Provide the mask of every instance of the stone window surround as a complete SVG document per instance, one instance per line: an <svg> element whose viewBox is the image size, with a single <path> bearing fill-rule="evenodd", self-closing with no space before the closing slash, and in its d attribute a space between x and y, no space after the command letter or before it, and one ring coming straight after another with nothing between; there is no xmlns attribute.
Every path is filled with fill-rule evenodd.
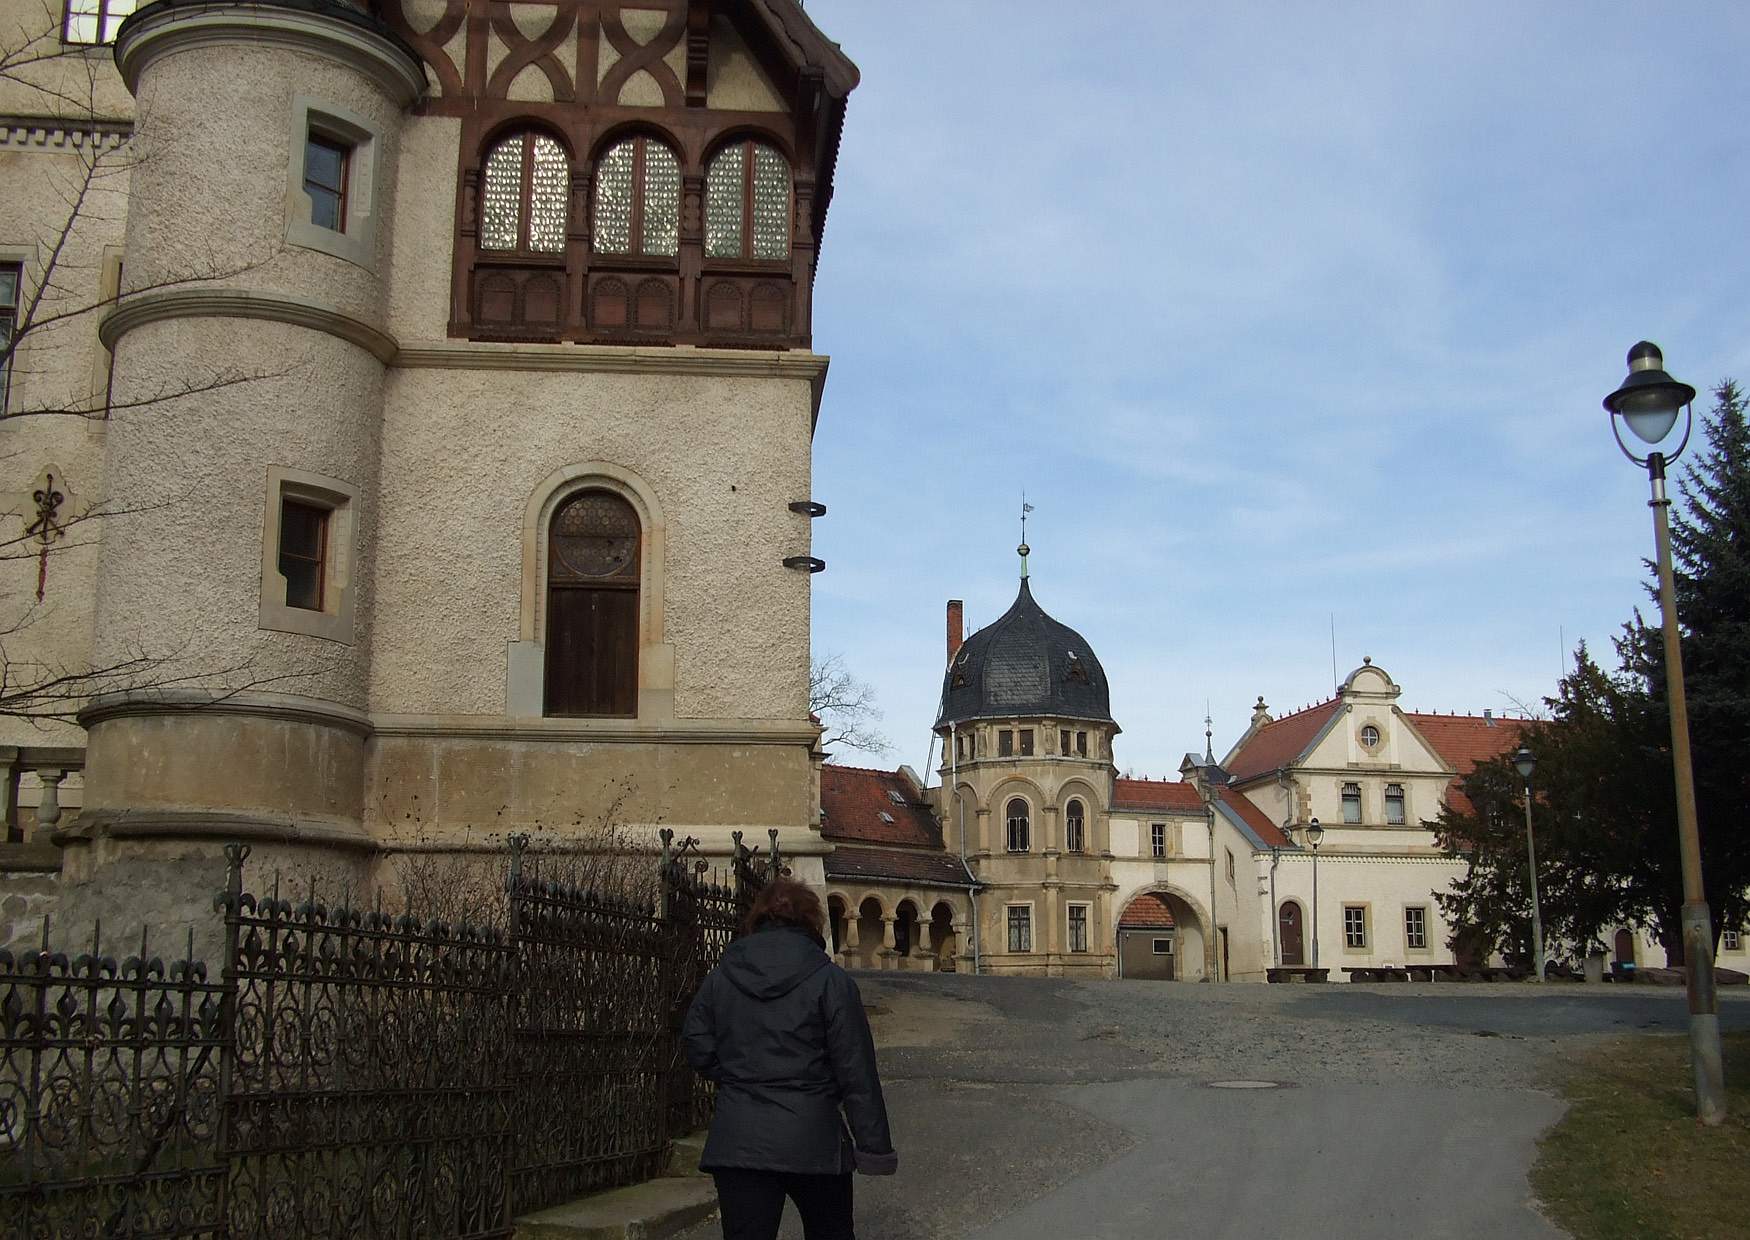
<svg viewBox="0 0 1750 1240"><path fill-rule="evenodd" d="M1014 855L1024 855L1032 852L1033 821L1036 816L1033 806L1028 798L1017 793L1009 793L1003 799L1004 851ZM1013 847L1016 838L1010 811L1017 802L1024 807L1024 815L1021 819L1020 848Z"/></svg>
<svg viewBox="0 0 1750 1240"><path fill-rule="evenodd" d="M384 131L366 118L332 103L301 95L294 97L289 141L288 176L285 213L287 245L324 252L371 271L376 271L376 226L380 208L378 199ZM344 227L340 232L312 222L312 203L303 186L307 141L312 134L344 144L349 148Z"/></svg>
<svg viewBox="0 0 1750 1240"><path fill-rule="evenodd" d="M1155 859L1165 860L1171 851L1166 822L1151 822L1149 840L1150 856Z"/></svg>
<svg viewBox="0 0 1750 1240"><path fill-rule="evenodd" d="M1368 954L1372 951L1371 902L1345 902L1342 906L1343 912L1342 916L1343 950L1351 954ZM1360 921L1363 942L1357 946L1350 944L1349 925L1349 910L1359 910L1361 914Z"/></svg>
<svg viewBox="0 0 1750 1240"><path fill-rule="evenodd" d="M1433 952L1431 934L1432 922L1429 906L1425 905L1405 905L1404 916L1405 951ZM1411 943L1410 922L1410 915L1413 910L1422 912L1421 932L1423 941L1419 946Z"/></svg>
<svg viewBox="0 0 1750 1240"><path fill-rule="evenodd" d="M1093 905L1091 901L1071 901L1065 902L1065 951L1075 954L1092 953L1095 949L1095 938ZM1070 931L1073 921L1071 911L1078 908L1085 910L1084 928L1085 934L1083 946L1076 948Z"/></svg>
<svg viewBox="0 0 1750 1240"><path fill-rule="evenodd" d="M346 481L283 466L269 465L266 476L258 627L263 630L301 634L349 645L354 644L354 618L358 488ZM289 606L286 602L286 581L277 568L283 500L294 499L328 508L330 512L323 595L324 605L321 611Z"/></svg>
<svg viewBox="0 0 1750 1240"><path fill-rule="evenodd" d="M1152 954L1170 956L1174 955L1174 937L1170 935L1152 937Z"/></svg>
<svg viewBox="0 0 1750 1240"><path fill-rule="evenodd" d="M639 621L638 722L660 722L674 719L674 651L666 641L666 519L652 487L635 472L609 462L589 461L559 468L533 489L524 513L519 640L507 644L507 714L514 718L544 718L547 533L556 509L581 490L598 489L615 493L630 502L643 526Z"/></svg>

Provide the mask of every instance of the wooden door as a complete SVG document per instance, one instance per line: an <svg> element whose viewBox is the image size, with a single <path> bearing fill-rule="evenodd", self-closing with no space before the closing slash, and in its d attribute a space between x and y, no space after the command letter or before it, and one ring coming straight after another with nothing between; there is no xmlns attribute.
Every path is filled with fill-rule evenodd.
<svg viewBox="0 0 1750 1240"><path fill-rule="evenodd" d="M1621 929L1616 932L1614 939L1614 956L1616 963L1633 965L1635 959L1633 935L1628 929Z"/></svg>
<svg viewBox="0 0 1750 1240"><path fill-rule="evenodd" d="M607 715L630 716L636 714L638 597L637 591L556 586L549 590L546 702L548 715Z"/></svg>
<svg viewBox="0 0 1750 1240"><path fill-rule="evenodd" d="M1296 901L1285 901L1281 907L1279 914L1279 936L1282 966L1304 967L1304 935L1301 908Z"/></svg>

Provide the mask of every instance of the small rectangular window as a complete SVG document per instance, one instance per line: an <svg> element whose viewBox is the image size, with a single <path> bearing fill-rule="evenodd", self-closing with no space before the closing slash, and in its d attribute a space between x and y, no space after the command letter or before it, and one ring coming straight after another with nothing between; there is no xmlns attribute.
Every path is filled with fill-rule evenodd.
<svg viewBox="0 0 1750 1240"><path fill-rule="evenodd" d="M1059 752L1067 757L1072 752L1071 747L1071 734L1068 729L1060 730L1059 743Z"/></svg>
<svg viewBox="0 0 1750 1240"><path fill-rule="evenodd" d="M323 611L330 509L288 497L282 499L278 561L279 570L286 582L286 606L313 611Z"/></svg>
<svg viewBox="0 0 1750 1240"><path fill-rule="evenodd" d="M1367 935L1367 909L1361 905L1345 905L1343 910L1345 946L1352 949L1364 949L1368 946Z"/></svg>
<svg viewBox="0 0 1750 1240"><path fill-rule="evenodd" d="M122 21L135 10L140 0L65 0L62 40L66 44L89 45L107 44L112 42Z"/></svg>
<svg viewBox="0 0 1750 1240"><path fill-rule="evenodd" d="M1014 748L1014 733L1010 730L1004 729L998 731L998 756L1002 757L1013 756Z"/></svg>
<svg viewBox="0 0 1750 1240"><path fill-rule="evenodd" d="M1425 949L1427 945L1427 914L1425 906L1410 906L1405 908L1405 937L1406 947L1410 949Z"/></svg>
<svg viewBox="0 0 1750 1240"><path fill-rule="evenodd" d="M1351 782L1343 784L1341 797L1343 821L1347 823L1360 823L1362 819L1361 792L1359 784Z"/></svg>
<svg viewBox="0 0 1750 1240"><path fill-rule="evenodd" d="M1089 907L1084 904L1069 904L1068 909L1068 950L1075 953L1084 953L1089 950L1088 939L1088 919Z"/></svg>
<svg viewBox="0 0 1750 1240"><path fill-rule="evenodd" d="M1236 886L1236 861L1235 856L1231 849L1226 849L1226 876L1230 887Z"/></svg>
<svg viewBox="0 0 1750 1240"><path fill-rule="evenodd" d="M11 368L11 353L13 338L17 328L22 280L22 265L18 263L0 263L0 414L6 411Z"/></svg>
<svg viewBox="0 0 1750 1240"><path fill-rule="evenodd" d="M1032 950L1031 940L1030 907L1011 905L1007 909L1008 950L1013 953L1026 953Z"/></svg>
<svg viewBox="0 0 1750 1240"><path fill-rule="evenodd" d="M1386 822L1392 825L1402 825L1405 821L1405 793L1402 785L1393 783L1385 787Z"/></svg>
<svg viewBox="0 0 1750 1240"><path fill-rule="evenodd" d="M1152 952L1156 955L1174 955L1173 938L1153 938L1152 943Z"/></svg>
<svg viewBox="0 0 1750 1240"><path fill-rule="evenodd" d="M1726 929L1722 936L1722 951L1739 951L1741 942L1740 931L1736 929Z"/></svg>
<svg viewBox="0 0 1750 1240"><path fill-rule="evenodd" d="M307 136L304 169L304 189L312 202L312 224L337 232L345 232L347 186L351 149L348 145L312 132Z"/></svg>
<svg viewBox="0 0 1750 1240"><path fill-rule="evenodd" d="M1076 750L1077 756L1084 757L1088 757L1088 748L1087 733L1079 730L1076 734Z"/></svg>
<svg viewBox="0 0 1750 1240"><path fill-rule="evenodd" d="M1034 752L1034 729L1022 729L1019 734L1020 744L1020 755L1025 756L1032 756Z"/></svg>
<svg viewBox="0 0 1750 1240"><path fill-rule="evenodd" d="M1162 823L1153 823L1151 827L1151 848L1153 857L1163 859L1166 855L1166 825Z"/></svg>

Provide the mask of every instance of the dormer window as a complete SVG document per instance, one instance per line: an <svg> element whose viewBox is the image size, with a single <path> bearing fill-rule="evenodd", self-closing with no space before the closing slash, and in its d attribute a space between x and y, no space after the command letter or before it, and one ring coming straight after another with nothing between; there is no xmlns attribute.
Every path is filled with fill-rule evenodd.
<svg viewBox="0 0 1750 1240"><path fill-rule="evenodd" d="M1088 683L1089 679L1087 670L1078 653L1074 651L1069 651L1068 680Z"/></svg>
<svg viewBox="0 0 1750 1240"><path fill-rule="evenodd" d="M902 793L894 789L889 789L887 795L890 801L896 805L905 805L905 799Z"/></svg>
<svg viewBox="0 0 1750 1240"><path fill-rule="evenodd" d="M736 142L716 152L706 171L705 250L706 258L784 260L790 255L791 169L783 154L768 145L751 140Z"/></svg>
<svg viewBox="0 0 1750 1240"><path fill-rule="evenodd" d="M597 254L660 257L672 257L678 254L681 176L679 163L673 151L656 138L637 136L620 141L606 151L596 163L593 217L593 248Z"/></svg>
<svg viewBox="0 0 1750 1240"><path fill-rule="evenodd" d="M552 137L533 131L516 133L495 145L486 158L482 174L479 246L483 250L547 254L562 253L566 245L569 162L564 148Z"/></svg>

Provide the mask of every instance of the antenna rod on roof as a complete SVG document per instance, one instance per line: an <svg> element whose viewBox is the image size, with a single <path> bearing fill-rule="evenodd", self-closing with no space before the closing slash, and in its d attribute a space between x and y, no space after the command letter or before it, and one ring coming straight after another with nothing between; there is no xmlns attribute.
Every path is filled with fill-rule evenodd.
<svg viewBox="0 0 1750 1240"><path fill-rule="evenodd" d="M1340 694L1340 682L1338 678L1338 672L1334 620L1334 612L1331 612L1330 619L1331 658L1332 663L1333 685L1334 694Z"/></svg>

